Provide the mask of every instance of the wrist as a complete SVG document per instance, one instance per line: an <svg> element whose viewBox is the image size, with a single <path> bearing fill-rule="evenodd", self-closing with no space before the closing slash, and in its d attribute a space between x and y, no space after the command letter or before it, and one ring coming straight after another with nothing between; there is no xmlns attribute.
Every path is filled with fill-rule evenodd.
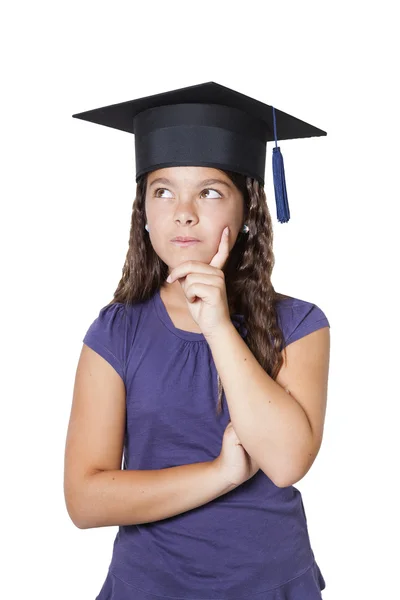
<svg viewBox="0 0 400 600"><path fill-rule="evenodd" d="M215 479L221 487L222 493L226 493L238 487L237 484L232 483L227 476L223 468L221 461L221 456L219 455L218 457L208 463L210 471Z"/></svg>

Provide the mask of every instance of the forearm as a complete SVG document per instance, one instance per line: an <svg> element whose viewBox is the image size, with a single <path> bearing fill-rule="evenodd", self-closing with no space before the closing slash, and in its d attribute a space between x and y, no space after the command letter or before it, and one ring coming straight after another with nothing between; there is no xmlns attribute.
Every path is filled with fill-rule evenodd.
<svg viewBox="0 0 400 600"><path fill-rule="evenodd" d="M225 392L231 420L238 437L247 452L259 465L262 471L277 485L287 485L287 480L291 478L293 472L298 472L298 465L304 461L298 457L308 456L312 445L312 431L307 417L301 406L275 381L269 376L256 359L233 325L226 325L215 336L208 339L213 358Z"/></svg>
<svg viewBox="0 0 400 600"><path fill-rule="evenodd" d="M234 486L227 486L213 461L209 461L155 470L118 470L102 471L87 477L79 505L79 514L74 515L74 523L81 529L109 526L132 525L157 521L177 515L203 505L232 490Z"/></svg>

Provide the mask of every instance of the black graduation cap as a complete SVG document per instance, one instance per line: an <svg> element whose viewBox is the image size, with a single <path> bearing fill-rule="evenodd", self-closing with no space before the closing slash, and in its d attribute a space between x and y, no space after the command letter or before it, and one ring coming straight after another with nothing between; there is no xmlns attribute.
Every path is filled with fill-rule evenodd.
<svg viewBox="0 0 400 600"><path fill-rule="evenodd" d="M214 82L208 82L74 114L73 117L135 134L136 180L144 173L161 168L175 166L205 166L229 170L255 178L264 186L266 142L276 140L272 156L274 184L278 220L283 223L290 220L283 160L277 141L278 133L280 140L328 135L324 131L260 101Z"/></svg>

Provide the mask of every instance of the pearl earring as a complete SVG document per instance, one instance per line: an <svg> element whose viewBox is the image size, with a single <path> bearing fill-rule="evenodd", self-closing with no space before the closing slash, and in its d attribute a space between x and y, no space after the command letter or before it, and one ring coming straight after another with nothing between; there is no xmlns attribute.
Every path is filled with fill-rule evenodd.
<svg viewBox="0 0 400 600"><path fill-rule="evenodd" d="M148 232L149 230L148 225L146 222L145 228Z"/></svg>

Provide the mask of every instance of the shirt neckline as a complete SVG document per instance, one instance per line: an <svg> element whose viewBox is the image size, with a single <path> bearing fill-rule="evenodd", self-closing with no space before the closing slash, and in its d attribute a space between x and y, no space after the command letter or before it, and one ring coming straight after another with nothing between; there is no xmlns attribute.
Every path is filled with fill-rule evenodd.
<svg viewBox="0 0 400 600"><path fill-rule="evenodd" d="M192 332L175 327L170 317L162 299L160 295L160 289L158 289L153 296L153 300L157 314L162 323L175 335L185 340L195 341L202 342L206 342L205 336L201 333Z"/></svg>
<svg viewBox="0 0 400 600"><path fill-rule="evenodd" d="M160 287L153 296L153 301L156 313L161 322L176 336L182 339L192 341L203 342L207 341L204 335L201 333L192 332L175 327L163 301L160 294ZM231 318L234 325L238 330L241 336L244 338L248 331L240 325L243 319L242 315L234 314ZM285 298L278 301L278 305L296 299L290 298Z"/></svg>

